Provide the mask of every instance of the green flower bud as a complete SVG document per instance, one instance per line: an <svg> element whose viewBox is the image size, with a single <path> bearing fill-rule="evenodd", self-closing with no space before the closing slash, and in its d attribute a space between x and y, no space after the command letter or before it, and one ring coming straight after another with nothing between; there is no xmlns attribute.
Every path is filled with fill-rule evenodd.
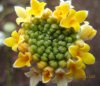
<svg viewBox="0 0 100 86"><path fill-rule="evenodd" d="M67 47L59 46L58 49L61 53L65 53L67 49L65 48Z"/></svg>
<svg viewBox="0 0 100 86"><path fill-rule="evenodd" d="M46 40L48 41L45 41L44 45L47 47L51 44L51 40Z"/></svg>
<svg viewBox="0 0 100 86"><path fill-rule="evenodd" d="M54 60L55 58L54 54L51 52L48 57L50 61L51 60Z"/></svg>
<svg viewBox="0 0 100 86"><path fill-rule="evenodd" d="M29 36L27 35L24 36L24 37L27 42L29 40Z"/></svg>
<svg viewBox="0 0 100 86"><path fill-rule="evenodd" d="M53 24L52 23L51 28L56 29L60 28L59 27L57 24Z"/></svg>
<svg viewBox="0 0 100 86"><path fill-rule="evenodd" d="M29 50L32 54L36 52L37 48L37 46L33 45L30 47L29 46Z"/></svg>
<svg viewBox="0 0 100 86"><path fill-rule="evenodd" d="M40 55L39 54L35 54L32 56L33 60L34 61L40 61Z"/></svg>
<svg viewBox="0 0 100 86"><path fill-rule="evenodd" d="M74 41L77 39L76 34L72 34L71 36Z"/></svg>
<svg viewBox="0 0 100 86"><path fill-rule="evenodd" d="M37 18L34 17L32 20L32 23L35 24L39 24L41 22L39 20L41 19Z"/></svg>
<svg viewBox="0 0 100 86"><path fill-rule="evenodd" d="M38 30L38 26L34 24L31 24L31 28L33 31L37 31Z"/></svg>
<svg viewBox="0 0 100 86"><path fill-rule="evenodd" d="M72 57L70 53L68 52L66 52L64 56L67 60L71 58Z"/></svg>
<svg viewBox="0 0 100 86"><path fill-rule="evenodd" d="M57 68L58 67L58 63L54 60L51 60L49 63L50 66L54 68Z"/></svg>
<svg viewBox="0 0 100 86"><path fill-rule="evenodd" d="M24 29L29 29L30 27L30 23L23 23L22 26Z"/></svg>
<svg viewBox="0 0 100 86"><path fill-rule="evenodd" d="M58 29L55 33L59 35L61 34L61 31L59 30Z"/></svg>
<svg viewBox="0 0 100 86"><path fill-rule="evenodd" d="M34 34L34 37L32 38L37 38L39 34L39 32L37 30Z"/></svg>
<svg viewBox="0 0 100 86"><path fill-rule="evenodd" d="M42 25L38 25L38 29L41 31L43 31L44 27Z"/></svg>
<svg viewBox="0 0 100 86"><path fill-rule="evenodd" d="M48 47L45 51L48 55L51 51Z"/></svg>
<svg viewBox="0 0 100 86"><path fill-rule="evenodd" d="M54 54L57 54L59 52L57 47L54 47L53 50Z"/></svg>
<svg viewBox="0 0 100 86"><path fill-rule="evenodd" d="M42 57L41 55L41 60L44 61L46 61L47 63L48 59L47 57L43 55Z"/></svg>
<svg viewBox="0 0 100 86"><path fill-rule="evenodd" d="M39 47L37 50L38 54L43 54L43 53L45 49L45 47L43 46Z"/></svg>
<svg viewBox="0 0 100 86"><path fill-rule="evenodd" d="M73 43L67 43L67 48L69 48L72 44Z"/></svg>
<svg viewBox="0 0 100 86"><path fill-rule="evenodd" d="M37 42L37 46L40 46L44 44L44 40L41 40Z"/></svg>
<svg viewBox="0 0 100 86"><path fill-rule="evenodd" d="M47 23L46 20L42 19L40 21L42 26L43 26Z"/></svg>
<svg viewBox="0 0 100 86"><path fill-rule="evenodd" d="M38 39L43 39L44 37L44 35L40 35L39 34Z"/></svg>
<svg viewBox="0 0 100 86"><path fill-rule="evenodd" d="M52 18L48 18L47 21L49 24L55 23L57 20L55 18L51 17Z"/></svg>
<svg viewBox="0 0 100 86"><path fill-rule="evenodd" d="M67 66L67 64L65 60L61 60L60 62L59 60L59 65L62 69L63 68Z"/></svg>
<svg viewBox="0 0 100 86"><path fill-rule="evenodd" d="M57 61L58 60L62 60L64 58L63 54L58 53L56 56Z"/></svg>
<svg viewBox="0 0 100 86"><path fill-rule="evenodd" d="M51 24L45 24L44 28L45 28L49 29L50 25Z"/></svg>
<svg viewBox="0 0 100 86"><path fill-rule="evenodd" d="M64 39L64 35L63 34L59 36L58 39L60 40Z"/></svg>
<svg viewBox="0 0 100 86"><path fill-rule="evenodd" d="M66 46L66 42L62 41L59 41L58 44L64 46Z"/></svg>
<svg viewBox="0 0 100 86"><path fill-rule="evenodd" d="M68 39L68 43L71 43L73 41L71 37L66 38Z"/></svg>

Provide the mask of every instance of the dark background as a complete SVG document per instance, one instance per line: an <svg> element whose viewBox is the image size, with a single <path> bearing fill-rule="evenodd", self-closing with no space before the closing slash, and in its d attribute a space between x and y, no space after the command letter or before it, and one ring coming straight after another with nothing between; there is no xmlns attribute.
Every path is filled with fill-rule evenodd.
<svg viewBox="0 0 100 86"><path fill-rule="evenodd" d="M96 58L96 63L94 65L88 66L87 67L86 71L87 75L87 79L83 81L77 81L75 80L70 83L69 82L69 86L100 86L100 56L99 58L100 50L100 0L72 0L73 2L73 4L77 10L81 10L81 9L85 10L85 9L89 11L89 15L87 19L94 28L98 31L96 36L93 40L87 41L90 44L91 48L91 53L93 53ZM1 45L0 46L0 86L29 86L29 80L26 76L25 78L24 72L28 70L24 69L14 69L12 66L13 62L15 61L16 57L17 54L12 51L11 49L6 47L7 46ZM0 6L1 4L4 8L2 12L0 12L0 32L2 31L5 35L6 37L10 35L11 31L10 28L11 27L18 29L19 27L16 25L15 20L17 16L16 15L14 11L14 6L17 5L24 6L29 5L29 0L0 0ZM47 7L51 7L49 8L54 9L54 5L55 6L59 4L59 0L44 0L48 3ZM54 85L48 84L48 86L52 86ZM7 23L10 27L7 28ZM7 29L6 30L5 29L5 25ZM2 37L0 38L1 40L2 38ZM10 25L9 23L10 21ZM41 84L40 86L42 86Z"/></svg>

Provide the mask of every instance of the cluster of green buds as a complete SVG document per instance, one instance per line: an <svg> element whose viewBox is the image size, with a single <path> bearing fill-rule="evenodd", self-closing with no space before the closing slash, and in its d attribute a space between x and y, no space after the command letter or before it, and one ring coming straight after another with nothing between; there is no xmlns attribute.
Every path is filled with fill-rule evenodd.
<svg viewBox="0 0 100 86"><path fill-rule="evenodd" d="M30 67L30 71L28 73L24 73L29 77L30 77L30 86L36 86L36 85L40 80L44 83L49 83L47 82L51 81L57 84L57 86L67 86L68 82L74 79L82 80L86 78L85 70L86 66L86 65L90 65L95 63L95 57L89 52L90 50L90 46L84 42L86 41L84 40L89 40L93 38L96 34L96 30L86 21L84 20L86 19L88 15L88 11L84 10L80 11L76 11L73 7L69 1L65 2L61 2L59 6L57 6L53 12L48 8L44 9L44 8L46 4L45 2L40 2L36 0L31 0L30 4L31 6L30 7L26 7L26 9L23 8L18 6L15 6L15 10L18 17L16 20L17 24L21 24L21 28L17 31L13 31L11 35L11 37L5 39L4 43L14 51L18 52L18 57L16 61L14 62L13 67L18 68L26 67Z"/></svg>
<svg viewBox="0 0 100 86"><path fill-rule="evenodd" d="M37 65L41 64L42 61L45 64L43 68L46 66L50 66L54 68L62 67L61 68L67 67L66 63L69 58L71 58L71 55L68 50L69 46L73 44L77 39L77 34L74 30L73 28L72 28L68 30L65 28L61 27L55 18L51 17L47 19L40 18L36 18L32 19L32 22L30 23L23 23L23 25L22 25L25 30L25 41L28 45L29 43L29 52L31 52L33 60L33 61L37 62ZM39 68L41 68L40 66Z"/></svg>

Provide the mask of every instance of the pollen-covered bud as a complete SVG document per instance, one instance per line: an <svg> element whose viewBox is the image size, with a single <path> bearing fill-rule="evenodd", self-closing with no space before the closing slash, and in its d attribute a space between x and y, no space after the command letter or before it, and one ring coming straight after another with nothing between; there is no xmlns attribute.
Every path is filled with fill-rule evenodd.
<svg viewBox="0 0 100 86"><path fill-rule="evenodd" d="M33 61L40 61L40 55L38 54L33 54L32 59L33 57Z"/></svg>
<svg viewBox="0 0 100 86"><path fill-rule="evenodd" d="M67 62L65 60L61 60L60 62L59 60L59 66L63 68L67 66Z"/></svg>
<svg viewBox="0 0 100 86"><path fill-rule="evenodd" d="M47 63L43 61L41 61L37 63L37 67L40 69L42 69L47 66Z"/></svg>
<svg viewBox="0 0 100 86"><path fill-rule="evenodd" d="M58 65L57 61L53 60L52 59L49 63L50 66L54 68L57 68L58 66Z"/></svg>
<svg viewBox="0 0 100 86"><path fill-rule="evenodd" d="M24 42L24 43L19 44L18 49L20 52L24 52L23 53L28 51L28 44Z"/></svg>
<svg viewBox="0 0 100 86"><path fill-rule="evenodd" d="M46 8L43 13L42 18L45 19L46 19L52 15L52 11L48 8Z"/></svg>

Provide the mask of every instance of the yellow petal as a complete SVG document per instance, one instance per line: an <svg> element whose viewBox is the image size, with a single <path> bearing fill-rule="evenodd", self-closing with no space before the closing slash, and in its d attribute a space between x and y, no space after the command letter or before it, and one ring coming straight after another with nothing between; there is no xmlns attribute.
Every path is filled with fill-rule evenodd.
<svg viewBox="0 0 100 86"><path fill-rule="evenodd" d="M70 46L68 50L69 50L69 51L73 57L76 57L78 53L77 54L78 50L78 46L73 45L71 46Z"/></svg>
<svg viewBox="0 0 100 86"><path fill-rule="evenodd" d="M66 17L66 16L69 12L70 8L70 4L68 3L64 3L59 6L57 6L53 14L54 14L55 17L59 20L60 20L65 17Z"/></svg>
<svg viewBox="0 0 100 86"><path fill-rule="evenodd" d="M31 13L36 16L40 16L43 12L44 8L46 4L47 3L41 2L36 1L38 0L31 0L30 5L31 3L31 9L32 7Z"/></svg>
<svg viewBox="0 0 100 86"><path fill-rule="evenodd" d="M95 57L90 53L83 53L82 55L82 59L84 63L89 64L94 64L95 62Z"/></svg>
<svg viewBox="0 0 100 86"><path fill-rule="evenodd" d="M74 21L71 26L71 28L72 26L77 33L80 29L80 24L76 21Z"/></svg>
<svg viewBox="0 0 100 86"><path fill-rule="evenodd" d="M15 51L17 51L18 45L19 44L14 44L16 45L12 46L12 50Z"/></svg>
<svg viewBox="0 0 100 86"><path fill-rule="evenodd" d="M16 22L19 26L20 24L21 23L25 22L25 19L21 18L17 18L16 21Z"/></svg>
<svg viewBox="0 0 100 86"><path fill-rule="evenodd" d="M19 37L19 33L18 35L17 31L13 31L11 35L11 36L17 40Z"/></svg>
<svg viewBox="0 0 100 86"><path fill-rule="evenodd" d="M80 46L80 50L87 52L90 50L90 46L88 44L84 43L84 44L81 48Z"/></svg>
<svg viewBox="0 0 100 86"><path fill-rule="evenodd" d="M25 18L27 17L26 10L23 8L19 6L15 6L15 11L18 17Z"/></svg>
<svg viewBox="0 0 100 86"><path fill-rule="evenodd" d="M8 38L7 37L4 41L4 44L9 47L11 47L15 45L16 43L15 39L11 37Z"/></svg>
<svg viewBox="0 0 100 86"><path fill-rule="evenodd" d="M22 35L21 34L18 40L18 44L22 43L24 40L24 36Z"/></svg>
<svg viewBox="0 0 100 86"><path fill-rule="evenodd" d="M86 19L88 15L88 11L83 11L85 10L76 12L75 17L76 15L76 19L77 19L79 23L81 23Z"/></svg>
<svg viewBox="0 0 100 86"><path fill-rule="evenodd" d="M80 69L78 70L74 73L75 78L79 80L84 80L86 78L86 74L85 74L84 70Z"/></svg>

